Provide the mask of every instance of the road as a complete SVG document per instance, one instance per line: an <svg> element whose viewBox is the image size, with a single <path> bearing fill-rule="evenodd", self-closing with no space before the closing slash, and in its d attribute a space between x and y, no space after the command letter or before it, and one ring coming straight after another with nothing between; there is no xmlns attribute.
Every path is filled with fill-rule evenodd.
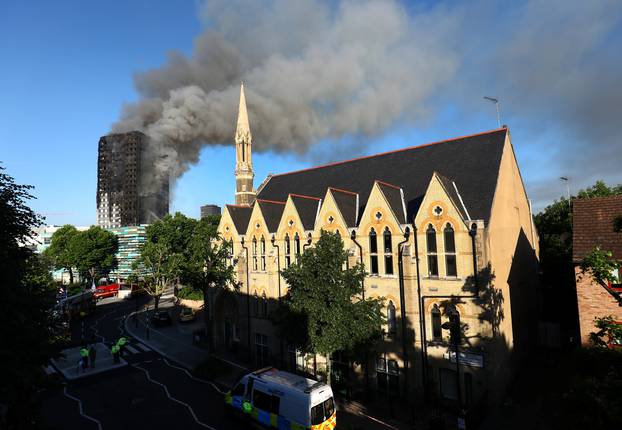
<svg viewBox="0 0 622 430"><path fill-rule="evenodd" d="M130 366L59 385L43 394L40 413L43 423L42 427L49 429L126 429L147 428L151 430L176 428L221 430L244 427L239 422L233 423L225 413L222 393L213 384L195 378L142 343L132 341L124 357ZM133 301L106 299L99 303L94 313L85 319L84 327L87 338L93 336L99 341L112 345L123 333L123 319L136 309ZM83 325L79 323L71 327L73 340L79 344ZM78 400L83 407L81 415Z"/></svg>

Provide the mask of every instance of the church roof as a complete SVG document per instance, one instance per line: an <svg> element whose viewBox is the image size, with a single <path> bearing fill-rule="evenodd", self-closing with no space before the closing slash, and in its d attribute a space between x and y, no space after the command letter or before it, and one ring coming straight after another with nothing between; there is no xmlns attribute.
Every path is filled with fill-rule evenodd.
<svg viewBox="0 0 622 430"><path fill-rule="evenodd" d="M463 219L468 219L467 215L461 202L458 194L456 190L458 188L454 181L442 175L437 172L437 175L442 184L451 200Z"/></svg>
<svg viewBox="0 0 622 430"><path fill-rule="evenodd" d="M336 204L345 220L347 227L355 227L358 219L358 213L359 209L357 206L357 200L358 196L356 193L349 191L331 187L331 191Z"/></svg>
<svg viewBox="0 0 622 430"><path fill-rule="evenodd" d="M401 187L381 181L376 181L380 189L387 199L388 203L399 222L403 224L407 222L405 218L406 215L405 212L402 195L402 191Z"/></svg>
<svg viewBox="0 0 622 430"><path fill-rule="evenodd" d="M294 204L303 225L304 230L313 230L315 225L315 219L321 202L320 198L294 194L290 196Z"/></svg>
<svg viewBox="0 0 622 430"><path fill-rule="evenodd" d="M245 234L247 229L248 223L250 219L252 211L252 206L226 205L226 207L232 219L236 229L239 234Z"/></svg>
<svg viewBox="0 0 622 430"><path fill-rule="evenodd" d="M482 133L399 150L272 176L258 195L258 199L284 201L290 193L315 196L323 195L328 187L334 187L360 194L359 210L365 206L374 182L378 180L394 185L403 189L408 220L412 219L422 200L434 171L452 178L460 188L460 193L472 219L489 220L507 129L502 128ZM403 210L398 210L397 193L388 190L397 217L403 217Z"/></svg>
<svg viewBox="0 0 622 430"><path fill-rule="evenodd" d="M256 202L259 206L269 232L272 233L277 231L280 220L285 206L285 202L280 201L276 201L261 199L257 199Z"/></svg>

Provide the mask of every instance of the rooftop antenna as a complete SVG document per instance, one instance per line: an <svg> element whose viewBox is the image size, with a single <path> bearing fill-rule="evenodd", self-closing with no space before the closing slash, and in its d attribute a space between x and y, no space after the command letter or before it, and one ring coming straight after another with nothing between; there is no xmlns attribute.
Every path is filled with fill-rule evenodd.
<svg viewBox="0 0 622 430"><path fill-rule="evenodd" d="M484 96L483 98L492 102L495 104L497 116L498 127L501 128L500 116L499 101L499 100L500 99L487 96Z"/></svg>

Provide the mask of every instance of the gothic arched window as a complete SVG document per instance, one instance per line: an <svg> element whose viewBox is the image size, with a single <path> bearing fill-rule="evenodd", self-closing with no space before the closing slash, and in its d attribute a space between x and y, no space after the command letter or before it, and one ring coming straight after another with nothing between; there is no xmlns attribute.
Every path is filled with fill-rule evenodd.
<svg viewBox="0 0 622 430"><path fill-rule="evenodd" d="M396 309L392 301L389 301L389 303L387 307L387 319L388 331L389 335L394 336L397 330L396 319Z"/></svg>
<svg viewBox="0 0 622 430"><path fill-rule="evenodd" d="M296 232L294 236L294 246L296 257L297 259L300 255L301 251L300 238L297 232Z"/></svg>
<svg viewBox="0 0 622 430"><path fill-rule="evenodd" d="M437 244L436 239L436 231L430 223L426 231L427 252L428 268L428 275L431 277L438 277L439 274L438 269Z"/></svg>
<svg viewBox="0 0 622 430"><path fill-rule="evenodd" d="M268 315L268 301L265 292L264 292L262 296L262 315L263 317L267 317Z"/></svg>
<svg viewBox="0 0 622 430"><path fill-rule="evenodd" d="M444 234L445 260L446 264L446 275L453 277L457 276L456 254L454 228L448 222L443 232Z"/></svg>
<svg viewBox="0 0 622 430"><path fill-rule="evenodd" d="M370 274L378 274L378 257L377 253L378 249L377 242L377 235L375 229L371 228L369 235L370 262Z"/></svg>
<svg viewBox="0 0 622 430"><path fill-rule="evenodd" d="M256 237L253 237L252 243L253 255L253 270L257 271L258 270L258 266L257 247L257 241Z"/></svg>
<svg viewBox="0 0 622 430"><path fill-rule="evenodd" d="M440 309L435 303L431 311L432 327L432 336L433 340L438 341L442 340L441 314Z"/></svg>
<svg viewBox="0 0 622 430"><path fill-rule="evenodd" d="M285 264L286 268L289 268L291 264L291 243L289 234L286 233L285 238Z"/></svg>
<svg viewBox="0 0 622 430"><path fill-rule="evenodd" d="M260 241L261 259L261 270L264 271L266 270L266 244L264 236L262 236Z"/></svg>
<svg viewBox="0 0 622 430"><path fill-rule="evenodd" d="M258 316L259 314L259 299L257 293L258 292L255 292L253 298L253 314L254 316Z"/></svg>
<svg viewBox="0 0 622 430"><path fill-rule="evenodd" d="M384 256L385 270L385 274L390 275L394 273L393 263L392 244L392 236L390 231L388 227L385 227L383 234Z"/></svg>

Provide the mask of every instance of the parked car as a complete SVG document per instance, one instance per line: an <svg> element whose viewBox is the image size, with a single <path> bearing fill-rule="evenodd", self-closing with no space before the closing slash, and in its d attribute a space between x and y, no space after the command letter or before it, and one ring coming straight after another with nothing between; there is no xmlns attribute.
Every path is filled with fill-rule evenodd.
<svg viewBox="0 0 622 430"><path fill-rule="evenodd" d="M170 325L172 324L172 320L168 311L164 310L158 310L153 314L152 319L152 324L156 326L161 326Z"/></svg>
<svg viewBox="0 0 622 430"><path fill-rule="evenodd" d="M179 318L178 316L180 322L191 322L195 320L196 318L196 312L191 308L186 307L182 307L179 314Z"/></svg>
<svg viewBox="0 0 622 430"><path fill-rule="evenodd" d="M96 288L94 295L95 299L97 300L108 297L113 297L117 296L119 291L120 285L117 283L110 283L112 284L101 285Z"/></svg>

